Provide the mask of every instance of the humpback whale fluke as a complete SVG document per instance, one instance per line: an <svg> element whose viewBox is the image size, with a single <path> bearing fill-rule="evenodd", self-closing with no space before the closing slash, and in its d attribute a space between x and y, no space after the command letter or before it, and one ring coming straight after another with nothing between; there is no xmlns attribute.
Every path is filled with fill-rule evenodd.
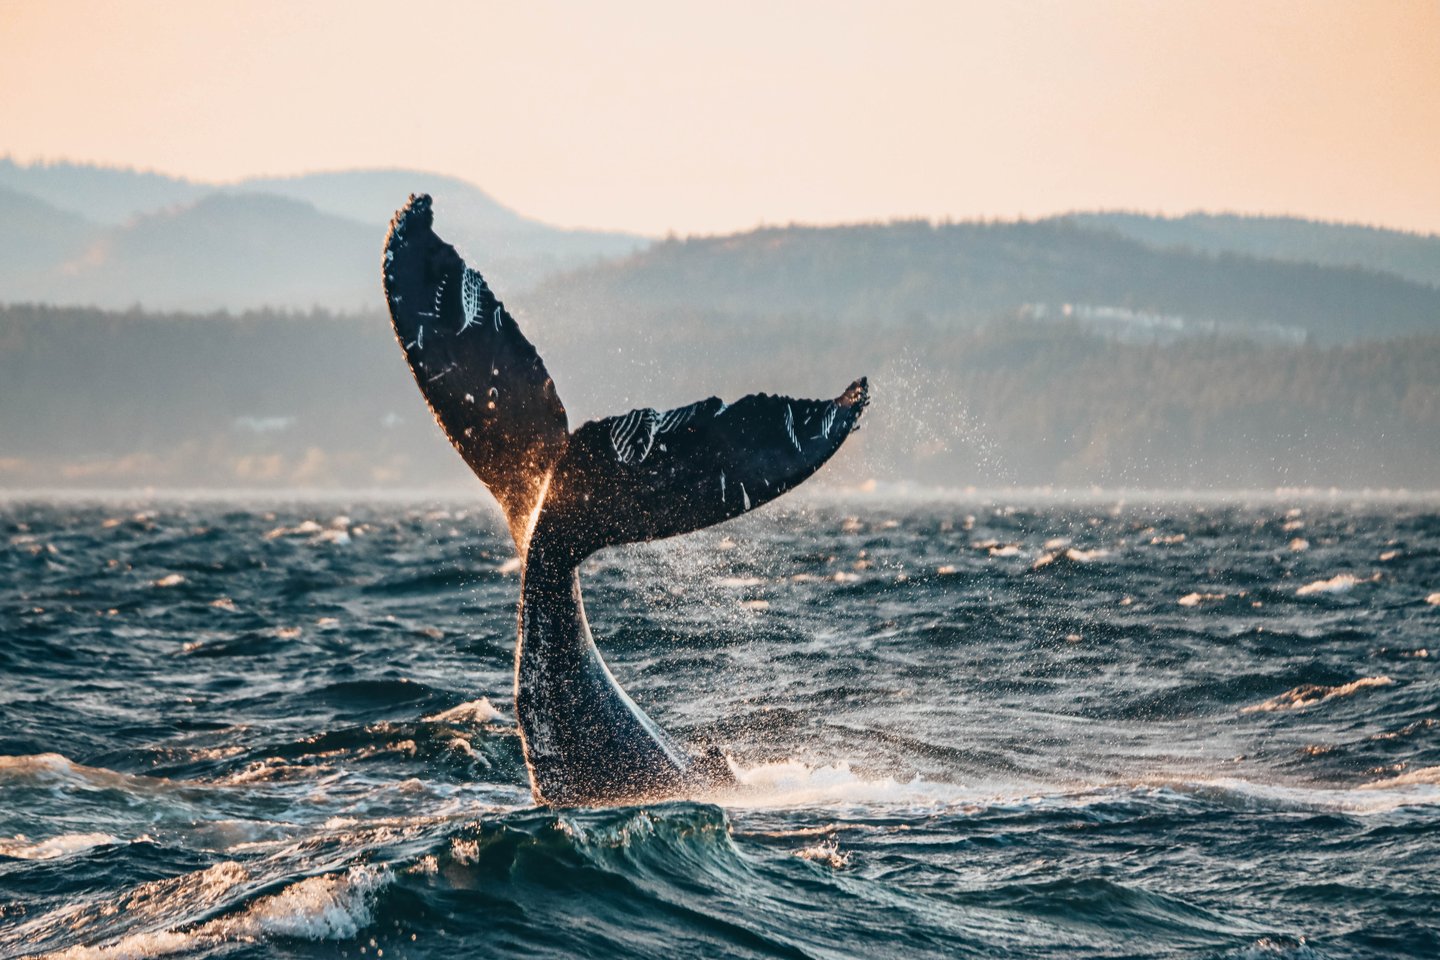
<svg viewBox="0 0 1440 960"><path fill-rule="evenodd" d="M837 450L856 425L869 399L864 377L831 401L755 394L728 405L714 397L665 412L646 408L584 424L573 432L543 362L483 278L434 232L431 198L413 195L392 222L383 255L384 288L395 332L426 402L452 444L500 503L523 564L516 663L515 709L535 801L563 805L621 803L670 797L726 783L729 773L713 752L694 757L662 731L617 685L594 644L584 612L578 576L579 562L602 547L664 538L728 520L772 500L810 476Z"/></svg>

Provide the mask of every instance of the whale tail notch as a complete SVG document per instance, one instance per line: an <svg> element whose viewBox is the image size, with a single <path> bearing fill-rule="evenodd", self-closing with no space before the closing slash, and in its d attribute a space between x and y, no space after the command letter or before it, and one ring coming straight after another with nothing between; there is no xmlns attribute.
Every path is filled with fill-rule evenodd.
<svg viewBox="0 0 1440 960"><path fill-rule="evenodd" d="M729 405L714 397L666 412L645 408L585 424L570 434L565 410L541 359L482 277L434 232L431 199L413 195L392 222L384 253L384 286L394 329L425 401L453 445L502 506L522 558L528 558L532 540L573 564L601 547L664 538L726 521L772 500L809 477L832 456L856 426L868 402L867 381L861 377L834 400L809 400L755 393Z"/></svg>

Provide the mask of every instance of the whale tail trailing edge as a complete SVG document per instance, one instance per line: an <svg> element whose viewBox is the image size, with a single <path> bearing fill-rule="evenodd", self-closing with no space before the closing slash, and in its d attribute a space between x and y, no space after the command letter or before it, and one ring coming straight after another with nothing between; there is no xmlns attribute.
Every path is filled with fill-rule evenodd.
<svg viewBox="0 0 1440 960"><path fill-rule="evenodd" d="M646 409L587 423L570 434L565 411L541 359L482 278L434 233L431 198L414 195L392 222L384 253L385 291L396 335L432 413L459 453L500 502L523 560L532 542L554 545L571 564L604 546L662 538L706 527L754 509L801 483L830 458L856 426L868 400L867 381L860 379L834 400L805 400L757 393L728 405L715 397L669 411Z"/></svg>

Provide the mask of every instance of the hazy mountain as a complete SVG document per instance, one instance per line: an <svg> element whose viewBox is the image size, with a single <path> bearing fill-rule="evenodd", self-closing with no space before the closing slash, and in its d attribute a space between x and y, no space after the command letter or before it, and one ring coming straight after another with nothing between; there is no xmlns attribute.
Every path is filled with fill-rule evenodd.
<svg viewBox="0 0 1440 960"><path fill-rule="evenodd" d="M1156 247L1179 247L1214 253L1231 253L1336 266L1353 266L1388 272L1419 282L1440 287L1440 237L1351 224L1323 223L1290 217L1267 217L1198 213L1172 218L1121 212L1076 213L1067 217L1083 225L1111 229L1123 235Z"/></svg>
<svg viewBox="0 0 1440 960"><path fill-rule="evenodd" d="M431 193L448 226L447 238L478 259L512 259L519 255L551 255L559 265L569 259L624 255L648 242L644 238L627 233L558 229L521 216L469 182L453 177L406 170L360 170L309 174L286 178L250 178L234 186L237 191L267 193L305 201L320 211L367 224L386 224L411 193Z"/></svg>
<svg viewBox="0 0 1440 960"><path fill-rule="evenodd" d="M271 305L360 309L380 299L379 240L384 233L346 219L323 214L304 202L269 195L216 193L188 205L138 217L122 227L112 228L90 247L81 263L72 264L60 282L71 302L116 306L141 305L193 310L245 309Z"/></svg>
<svg viewBox="0 0 1440 960"><path fill-rule="evenodd" d="M27 300L120 307L138 303L158 309L365 307L375 304L377 252L391 213L412 191L433 193L444 232L502 293L580 323L636 321L647 327L667 313L700 308L746 314L791 315L878 328L923 317L928 323L975 322L1022 310L1037 318L1066 317L1123 338L1241 333L1270 340L1316 336L1330 341L1431 331L1440 319L1440 288L1418 281L1440 273L1440 238L1285 219L1197 216L1169 220L1128 214L1085 214L1036 222L932 224L918 221L854 226L769 228L731 236L671 240L640 250L644 240L626 234L560 230L526 219L465 180L404 170L361 170L210 185L157 174L73 164L23 165L0 159L0 207L9 257L0 257L0 302Z"/></svg>
<svg viewBox="0 0 1440 960"><path fill-rule="evenodd" d="M0 187L31 195L57 208L101 224L120 224L138 215L193 201L215 188L182 178L131 169L65 162L21 164L8 157L0 157Z"/></svg>
<svg viewBox="0 0 1440 960"><path fill-rule="evenodd" d="M0 207L6 244L20 253L0 260L0 302L29 300L114 307L138 303L159 309L246 309L260 304L299 309L322 303L332 309L355 309L374 302L377 292L379 253L390 217L411 192L430 192L452 226L448 237L468 256L484 265L499 290L512 291L532 285L551 272L634 250L646 241L631 234L562 230L520 216L464 180L404 170L321 173L289 178L254 179L227 185L201 183L157 174L74 164L22 165L0 158Z"/></svg>
<svg viewBox="0 0 1440 960"><path fill-rule="evenodd" d="M31 195L0 187L0 275L20 279L39 271L49 270L80 256L101 234L103 228L75 214L62 210Z"/></svg>
<svg viewBox="0 0 1440 960"><path fill-rule="evenodd" d="M1073 316L1104 317L1116 324L1156 328L1189 324L1199 333L1246 332L1272 340L1291 334L1333 341L1440 331L1440 288L1370 270L1153 247L1110 230L1096 230L1065 219L1034 222L933 224L915 221L876 225L768 228L731 236L667 240L631 257L550 279L533 300L568 315L611 313L607 321L622 324L631 313L647 325L666 314L696 308L743 314L797 315L819 322L817 332L838 324L871 329L882 335L918 319L938 323L972 323L1021 310L1040 317Z"/></svg>

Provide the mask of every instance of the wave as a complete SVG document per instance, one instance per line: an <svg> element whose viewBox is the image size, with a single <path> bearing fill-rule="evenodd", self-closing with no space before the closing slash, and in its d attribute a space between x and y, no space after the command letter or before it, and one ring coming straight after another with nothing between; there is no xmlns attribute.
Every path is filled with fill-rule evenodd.
<svg viewBox="0 0 1440 960"><path fill-rule="evenodd" d="M153 795L184 789L184 785L164 778L122 773L104 768L80 765L57 752L25 755L0 755L0 783L36 785L67 783L103 789L117 789L132 795Z"/></svg>
<svg viewBox="0 0 1440 960"><path fill-rule="evenodd" d="M1354 787L1274 784L1234 778L1156 780L1133 785L1128 789L1142 794L1148 791L1164 791L1224 808L1244 810L1340 813L1356 816L1382 815L1409 808L1432 808L1440 804L1440 792L1427 788L1436 782L1428 771L1415 771L1419 776L1413 779L1399 777Z"/></svg>
<svg viewBox="0 0 1440 960"><path fill-rule="evenodd" d="M816 767L791 759L764 763L746 767L731 763L738 787L705 795L706 799L732 809L769 809L877 806L888 807L947 807L977 799L975 791L953 784L926 781L918 777L906 782L891 778L867 779L854 772L846 761Z"/></svg>
<svg viewBox="0 0 1440 960"><path fill-rule="evenodd" d="M1348 683L1334 686L1308 684L1297 687L1262 702L1241 708L1240 713L1272 712L1305 709L1334 699L1349 697L1364 689L1394 685L1394 681L1387 676L1361 678Z"/></svg>
<svg viewBox="0 0 1440 960"><path fill-rule="evenodd" d="M428 722L476 723L481 724L504 720L503 715L485 696L477 700L467 702L422 718Z"/></svg>
<svg viewBox="0 0 1440 960"><path fill-rule="evenodd" d="M237 913L190 926L184 925L135 932L98 945L77 945L44 955L57 960L126 960L186 953L229 942L286 938L317 941L351 939L372 923L376 896L392 877L387 869L358 864L340 872L310 877L287 886L275 894L259 898ZM182 903L192 914L251 878L248 872L237 864L225 863L167 885L166 895L174 903ZM133 915L145 901L136 899L151 894L151 890L131 897L126 910Z"/></svg>
<svg viewBox="0 0 1440 960"><path fill-rule="evenodd" d="M1361 788L1369 790L1383 790L1397 787L1422 785L1433 786L1440 786L1440 765L1421 768L1368 784Z"/></svg>
<svg viewBox="0 0 1440 960"><path fill-rule="evenodd" d="M1374 582L1378 580L1378 574L1367 578L1360 578L1350 573L1341 573L1326 579L1316 580L1299 587L1295 592L1296 596L1308 596L1318 594L1336 594L1348 592L1361 583Z"/></svg>
<svg viewBox="0 0 1440 960"><path fill-rule="evenodd" d="M741 767L731 764L740 787L698 798L738 814L799 809L861 815L978 815L990 810L1041 812L1176 798L1202 801L1229 809L1280 809L1369 814L1440 803L1440 793L1427 788L1440 785L1440 767L1430 767L1361 786L1271 783L1240 778L1152 775L1125 780L1085 783L1004 782L970 786L915 778L906 782L888 777L868 779L856 773L846 762L814 767L794 759Z"/></svg>
<svg viewBox="0 0 1440 960"><path fill-rule="evenodd" d="M118 838L107 833L72 833L64 834L33 842L23 835L17 835L8 839L0 837L0 857L33 860L54 859L99 846L123 842Z"/></svg>

